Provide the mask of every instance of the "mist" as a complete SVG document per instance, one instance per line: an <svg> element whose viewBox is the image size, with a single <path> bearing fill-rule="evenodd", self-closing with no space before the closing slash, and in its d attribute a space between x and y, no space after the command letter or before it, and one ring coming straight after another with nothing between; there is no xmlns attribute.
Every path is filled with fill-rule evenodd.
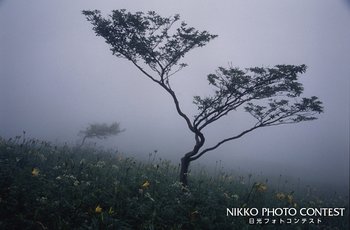
<svg viewBox="0 0 350 230"><path fill-rule="evenodd" d="M173 77L173 87L185 112L192 117L197 110L192 101L195 95L210 95L211 91L206 80L207 74L212 73L220 66L255 67L271 67L277 64L306 64L308 69L301 79L305 89L305 97L317 95L324 104L325 111L317 120L298 124L260 129L208 153L194 163L214 168L219 160L224 169L270 175L277 177L282 174L299 178L304 181L315 181L347 189L349 185L349 136L350 98L349 94L350 54L350 10L348 1L328 1L324 0L300 1L233 1L225 0L215 4L210 1L179 1L167 2L159 0L143 1L94 1L88 0L66 1L44 1L6 0L0 2L0 136L8 138L21 134L25 129L27 137L43 139L58 143L78 144L81 140L77 133L93 122L119 122L126 131L115 137L100 141L96 144L143 159L156 150L159 157L178 163L183 154L193 147L194 140L185 123L177 114L172 100L162 89L146 78L129 63L112 55L108 46L101 37L96 37L89 22L80 11L98 9L107 16L113 9L126 9L132 12L153 10L163 16L180 15L189 25L220 36L202 48L198 48L185 57L184 61L190 65ZM233 134L238 133L251 124L252 118L241 110L223 119L206 132L209 146Z"/></svg>

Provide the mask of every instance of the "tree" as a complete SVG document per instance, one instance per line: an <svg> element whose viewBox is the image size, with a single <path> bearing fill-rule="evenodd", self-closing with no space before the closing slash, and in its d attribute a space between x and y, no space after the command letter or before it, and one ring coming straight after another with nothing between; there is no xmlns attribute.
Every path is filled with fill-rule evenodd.
<svg viewBox="0 0 350 230"><path fill-rule="evenodd" d="M299 75L306 71L306 65L277 65L271 68L264 68L258 67L243 69L228 67L219 67L216 72L208 75L207 79L214 90L212 96L203 97L195 96L193 101L199 112L192 118L183 112L176 94L172 88L170 78L188 64L179 62L187 53L195 48L204 46L218 35L212 35L205 31L199 31L183 22L179 23L180 17L176 15L172 17L161 17L153 11L146 13L141 12L131 13L123 9L112 11L111 15L104 18L98 10L90 11L82 11L88 21L92 23L96 35L104 38L115 56L128 60L147 77L166 91L172 99L178 115L182 117L186 123L188 128L194 135L194 147L181 158L180 180L186 187L188 170L191 162L198 159L204 154L217 148L225 143L239 138L259 128L285 124L289 124L316 119L315 115L324 111L321 103L316 96L309 98L300 98L304 88L298 81ZM242 108L256 119L255 123L249 128L227 138L210 147L204 147L205 139L204 130L209 126L238 108Z"/></svg>
<svg viewBox="0 0 350 230"><path fill-rule="evenodd" d="M83 136L82 143L81 141L80 147L82 146L87 138L92 138L105 139L108 137L117 135L120 133L125 131L125 129L121 129L120 126L120 124L116 122L112 123L113 124L108 125L104 123L98 123L90 124L86 129L79 132L79 134Z"/></svg>

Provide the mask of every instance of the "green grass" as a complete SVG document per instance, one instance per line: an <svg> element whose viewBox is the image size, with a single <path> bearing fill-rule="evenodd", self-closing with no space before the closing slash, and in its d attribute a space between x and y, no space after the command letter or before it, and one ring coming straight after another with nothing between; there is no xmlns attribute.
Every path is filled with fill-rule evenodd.
<svg viewBox="0 0 350 230"><path fill-rule="evenodd" d="M155 153L149 154L149 159L143 162L112 151L89 147L80 148L67 146L55 146L48 142L36 140L26 140L19 136L9 140L0 139L0 229L276 229L275 225L260 226L247 224L247 218L226 216L226 208L243 207L346 207L348 217L348 199L335 194L325 197L312 191L311 187L299 188L292 188L278 184L274 185L265 180L261 181L254 175L243 176L225 173L222 169L210 174L204 170L197 170L190 175L190 185L185 188L178 182L179 166L156 157ZM348 229L349 223L346 216L342 218L327 218L319 225L284 225L279 227L283 229L323 229L327 226L331 229Z"/></svg>

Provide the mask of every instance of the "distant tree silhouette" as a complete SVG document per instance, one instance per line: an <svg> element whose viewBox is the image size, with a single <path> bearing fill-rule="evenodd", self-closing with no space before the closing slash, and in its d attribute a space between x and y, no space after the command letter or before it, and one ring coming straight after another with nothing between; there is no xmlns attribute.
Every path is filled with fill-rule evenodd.
<svg viewBox="0 0 350 230"><path fill-rule="evenodd" d="M96 35L103 37L114 55L129 61L147 77L166 91L171 97L177 112L185 121L188 128L194 135L194 146L181 159L180 181L186 186L189 166L191 162L199 158L204 154L217 148L225 143L239 138L259 128L285 124L297 123L316 119L315 114L323 112L322 104L317 97L301 98L303 87L298 81L298 76L306 71L306 65L277 65L271 68L264 68L258 67L243 69L228 67L220 67L213 73L207 76L209 83L214 89L212 96L201 97L196 95L193 102L197 106L198 112L192 119L182 109L177 96L171 85L171 77L188 65L179 61L189 52L195 48L204 46L218 35L212 35L205 31L200 31L188 26L185 22L178 23L180 16L176 15L172 17L162 17L153 11L146 13L141 12L131 13L123 9L112 11L111 15L104 18L98 10L90 11L82 11L88 21L92 23ZM204 147L206 139L203 131L209 126L238 108L242 108L257 120L250 128L239 132L220 141L212 146Z"/></svg>
<svg viewBox="0 0 350 230"><path fill-rule="evenodd" d="M95 123L91 124L85 129L80 131L79 134L83 136L82 143L81 141L80 147L84 144L86 139L88 138L92 138L105 139L108 137L117 135L122 132L126 130L125 129L121 129L119 123L115 122L109 125L104 123Z"/></svg>

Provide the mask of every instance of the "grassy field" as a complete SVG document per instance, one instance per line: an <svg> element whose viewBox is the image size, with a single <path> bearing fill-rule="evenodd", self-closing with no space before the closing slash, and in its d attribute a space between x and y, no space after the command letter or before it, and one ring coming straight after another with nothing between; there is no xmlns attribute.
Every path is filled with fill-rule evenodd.
<svg viewBox="0 0 350 230"><path fill-rule="evenodd" d="M189 187L184 187L178 182L179 166L158 158L156 152L148 154L148 160L142 162L113 151L90 147L81 148L64 145L56 146L48 142L33 139L26 140L19 136L8 140L0 138L0 229L239 229L348 229L349 225L348 197L341 196L336 193L326 194L318 194L309 186L295 188L288 186L282 177L278 183L272 184L266 179L252 175L236 175L219 170L212 173L200 169L190 174ZM322 222L318 224L253 224L248 224L248 218L227 216L227 208L240 208L284 207L346 207L346 217L322 217Z"/></svg>

